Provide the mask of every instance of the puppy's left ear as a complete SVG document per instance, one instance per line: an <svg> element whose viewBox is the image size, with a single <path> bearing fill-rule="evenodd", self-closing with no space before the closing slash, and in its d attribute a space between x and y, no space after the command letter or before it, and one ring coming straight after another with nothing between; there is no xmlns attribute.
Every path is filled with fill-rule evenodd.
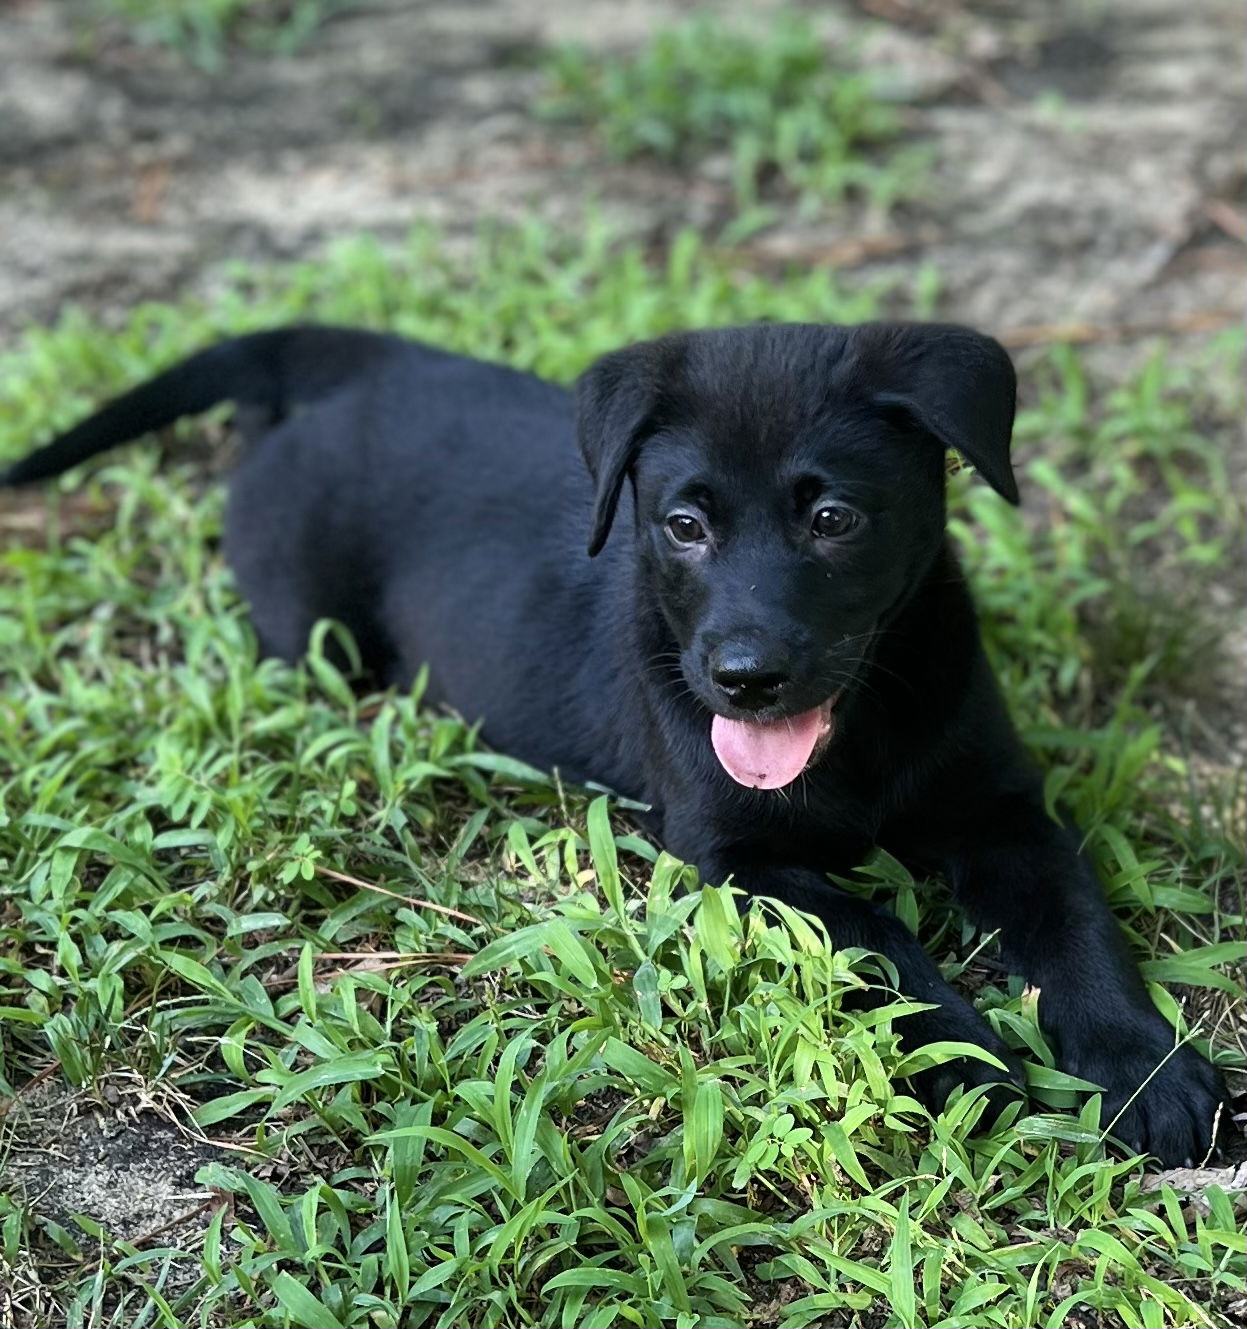
<svg viewBox="0 0 1247 1329"><path fill-rule="evenodd" d="M581 376L576 387L577 429L581 452L596 488L588 550L590 558L600 553L610 533L622 488L642 445L661 423L665 391L674 362L682 347L682 338L669 337L630 346L601 357Z"/></svg>
<svg viewBox="0 0 1247 1329"><path fill-rule="evenodd" d="M860 330L865 337L867 353L862 368L877 387L870 398L875 405L893 411L899 410L946 448L955 449L1012 505L1021 500L1009 457L1016 402L1016 374L1006 350L992 338L961 326L934 324L871 325Z"/></svg>

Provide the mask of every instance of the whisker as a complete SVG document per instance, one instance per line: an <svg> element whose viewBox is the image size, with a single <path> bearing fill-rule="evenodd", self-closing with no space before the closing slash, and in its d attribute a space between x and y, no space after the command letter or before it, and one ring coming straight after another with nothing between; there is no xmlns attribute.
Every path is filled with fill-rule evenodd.
<svg viewBox="0 0 1247 1329"><path fill-rule="evenodd" d="M882 693L858 674L840 674L832 676L829 681L840 686L843 690L851 695L864 695L868 693L872 698L881 703L884 701Z"/></svg>

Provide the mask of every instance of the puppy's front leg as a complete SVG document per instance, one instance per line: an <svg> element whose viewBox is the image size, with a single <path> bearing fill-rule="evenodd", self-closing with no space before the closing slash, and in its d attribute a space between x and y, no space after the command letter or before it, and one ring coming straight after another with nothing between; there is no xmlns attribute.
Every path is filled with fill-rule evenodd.
<svg viewBox="0 0 1247 1329"><path fill-rule="evenodd" d="M716 883L728 880L754 897L777 900L821 920L836 948L859 947L886 957L895 966L901 994L916 1001L935 1004L934 1009L904 1017L898 1028L905 1048L914 1049L934 1042L951 1041L980 1045L1006 1066L1003 1072L983 1060L963 1057L920 1073L913 1078L914 1088L933 1110L938 1110L956 1085L994 1084L1001 1087L991 1093L990 1117L997 1115L1007 1103L1015 1101L1022 1079L1020 1067L1004 1043L974 1010L973 1006L950 987L916 939L893 913L833 886L821 873L801 866L776 864L763 853L743 846L704 849L690 853L685 840L682 853L667 836L672 851L697 864L703 880Z"/></svg>
<svg viewBox="0 0 1247 1329"><path fill-rule="evenodd" d="M1039 991L1038 1016L1070 1072L1104 1087L1103 1119L1117 1137L1173 1166L1202 1158L1213 1145L1214 1118L1225 1091L1218 1072L1189 1046L1177 1046L1176 1034L1151 1001L1122 932L1087 861L1079 853L1072 832L1049 819L1037 794L1003 797L981 811L945 864L949 881L970 917L984 930L998 930L1005 959Z"/></svg>

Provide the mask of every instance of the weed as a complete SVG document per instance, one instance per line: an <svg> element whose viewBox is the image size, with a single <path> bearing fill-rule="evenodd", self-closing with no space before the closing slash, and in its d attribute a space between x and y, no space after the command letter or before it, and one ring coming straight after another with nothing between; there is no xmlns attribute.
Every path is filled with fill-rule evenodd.
<svg viewBox="0 0 1247 1329"><path fill-rule="evenodd" d="M225 65L232 47L239 46L271 54L290 55L303 46L335 10L341 9L352 0L91 0L91 19L94 24L111 19L121 20L141 42L166 47L206 73L217 72Z"/></svg>
<svg viewBox="0 0 1247 1329"><path fill-rule="evenodd" d="M880 98L869 76L852 68L849 59L833 57L805 19L782 12L762 30L733 26L708 13L659 32L632 57L594 56L577 47L564 47L551 56L546 69L551 91L540 107L545 115L591 127L611 155L624 160L646 155L686 168L714 152L729 153L735 205L760 224L772 215L763 205L775 192L766 183L777 179L781 193L808 214L856 189L884 208L914 188L922 165L914 150L894 151L880 163L867 154L872 147L895 140L901 126L895 109Z"/></svg>
<svg viewBox="0 0 1247 1329"><path fill-rule="evenodd" d="M1240 410L1232 392L1210 407L1198 373L1168 365L1168 349L1160 346L1141 371L1112 389L1090 384L1077 354L1059 347L1035 365L1030 379L1034 403L1020 412L1016 429L1017 448L1029 461L1031 521L1019 527L976 494L967 494L968 508L997 538L979 542L960 526L982 603L988 605L994 640L1013 634L1005 654L1028 656L1027 672L1036 697L1054 699L1080 688L1091 696L1117 695L1141 669L1145 677L1144 697L1205 698L1214 689L1224 624L1209 595L1243 536L1243 513L1230 483L1224 437L1203 427L1209 409L1229 420ZM1209 352L1209 360L1241 354L1241 336L1237 334ZM1024 601L1017 592L1019 576L1032 593Z"/></svg>

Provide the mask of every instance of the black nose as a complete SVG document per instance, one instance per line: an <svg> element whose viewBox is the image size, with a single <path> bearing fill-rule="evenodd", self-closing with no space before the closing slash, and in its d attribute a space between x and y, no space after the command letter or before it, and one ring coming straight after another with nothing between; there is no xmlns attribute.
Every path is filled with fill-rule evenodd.
<svg viewBox="0 0 1247 1329"><path fill-rule="evenodd" d="M709 671L716 688L737 707L752 710L761 709L774 703L790 676L786 653L737 644L727 643L712 651L709 660Z"/></svg>

